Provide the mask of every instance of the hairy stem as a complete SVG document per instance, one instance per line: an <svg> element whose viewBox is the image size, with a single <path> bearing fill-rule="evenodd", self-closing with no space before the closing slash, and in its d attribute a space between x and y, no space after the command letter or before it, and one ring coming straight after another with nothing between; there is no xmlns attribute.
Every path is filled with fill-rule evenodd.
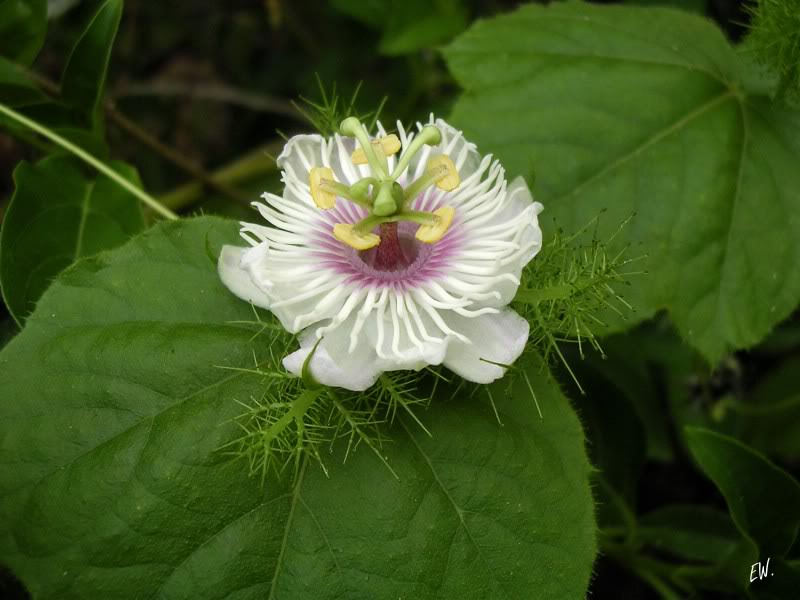
<svg viewBox="0 0 800 600"><path fill-rule="evenodd" d="M198 164L184 156L175 149L165 144L140 127L117 108L114 102L109 99L104 102L104 109L111 122L149 148L166 160L196 178L209 188L240 202L247 202L247 196L241 192L221 182L217 181ZM60 86L45 76L27 69L21 65L15 64L18 70L38 85L46 92L54 96L60 96Z"/></svg>
<svg viewBox="0 0 800 600"><path fill-rule="evenodd" d="M272 424L263 434L264 438L268 442L275 439L280 435L282 431L294 421L301 420L305 414L322 392L322 388L318 389L304 391L297 399L292 402L291 408Z"/></svg>

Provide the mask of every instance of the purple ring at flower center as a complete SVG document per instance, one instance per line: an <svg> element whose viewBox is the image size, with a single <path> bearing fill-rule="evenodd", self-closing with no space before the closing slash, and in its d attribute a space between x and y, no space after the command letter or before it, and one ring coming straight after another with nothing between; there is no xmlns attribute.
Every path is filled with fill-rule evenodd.
<svg viewBox="0 0 800 600"><path fill-rule="evenodd" d="M377 249L373 248L365 251L358 251L349 247L346 256L352 267L370 279L388 282L395 282L414 278L426 265L434 252L434 245L419 242L414 236L420 225L409 222L400 222L397 227L397 232L403 256L405 260L395 265L394 269L382 269L375 267L375 257Z"/></svg>
<svg viewBox="0 0 800 600"><path fill-rule="evenodd" d="M335 239L331 231L335 223L355 223L367 215L361 207L339 199L335 208L322 214L325 233L318 232L313 238L320 267L330 269L346 277L345 283L368 287L409 289L447 275L454 259L459 256L466 233L461 226L462 221L457 213L449 229L442 239L432 244L421 243L414 237L419 225L408 221L398 222L397 232L403 256L403 264L396 264L393 269L379 269L374 266L376 250L358 251ZM444 196L436 192L427 191L411 205L413 209L432 211L444 203ZM379 234L380 228L375 228L374 233Z"/></svg>

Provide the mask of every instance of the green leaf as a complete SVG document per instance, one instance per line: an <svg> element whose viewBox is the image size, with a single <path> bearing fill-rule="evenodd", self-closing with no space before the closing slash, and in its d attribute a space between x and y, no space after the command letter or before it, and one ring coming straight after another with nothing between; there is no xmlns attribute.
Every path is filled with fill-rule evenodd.
<svg viewBox="0 0 800 600"><path fill-rule="evenodd" d="M684 560L714 563L723 560L735 552L740 541L740 534L728 515L713 509L697 505L669 505L641 516L637 533L638 540L661 552L666 552Z"/></svg>
<svg viewBox="0 0 800 600"><path fill-rule="evenodd" d="M98 121L110 57L123 9L123 0L106 0L99 8L73 48L64 70L61 87L63 101L81 114L93 130Z"/></svg>
<svg viewBox="0 0 800 600"><path fill-rule="evenodd" d="M465 29L467 24L466 13L461 0L333 0L333 6L342 12L351 16L371 27L382 31L383 35L378 49L384 54L393 55L407 54L425 48L431 47L448 40Z"/></svg>
<svg viewBox="0 0 800 600"><path fill-rule="evenodd" d="M206 250L237 241L237 223L213 217L158 224L119 249L85 259L61 274L43 296L23 331L0 353L0 494L0 561L10 566L37 598L318 598L529 598L533 589L539 599L584 599L595 551L594 520L583 434L571 406L534 357L525 364L544 417L540 418L525 381L502 381L492 391L503 427L486 401L445 388L421 417L434 436L430 438L411 420L396 420L384 450L399 479L395 479L368 448L358 448L343 465L342 444L326 457L330 478L312 463L303 466L293 486L289 476L261 487L243 462L232 462L218 449L240 433L231 420L243 411L239 403L259 397L265 384L258 374L219 367L252 368L254 360L271 365L271 347L286 336L280 330L262 334L251 307L224 289Z"/></svg>
<svg viewBox="0 0 800 600"><path fill-rule="evenodd" d="M0 99L5 104L14 107L36 104L47 102L47 97L25 76L20 68L13 62L0 56Z"/></svg>
<svg viewBox="0 0 800 600"><path fill-rule="evenodd" d="M691 393L691 385L706 376L708 371L701 357L679 338L666 319L658 319L645 323L623 334L612 335L602 340L603 356L590 352L582 363L572 360L579 369L591 369L599 376L607 379L623 392L642 422L646 435L648 457L655 460L670 461L674 455L672 426L672 418L683 424L687 418L698 419L698 401ZM614 418L612 413L605 418Z"/></svg>
<svg viewBox="0 0 800 600"><path fill-rule="evenodd" d="M673 10L558 3L549 6L527 5L513 13L477 23L444 51L449 67L465 91L453 111L453 120L483 152L494 152L512 173L527 174L532 161L536 169L535 194L559 225L574 232L606 207L599 234L606 237L635 211L635 217L617 238L631 243L630 256L646 253L648 276L636 278L627 296L642 319L667 307L682 336L714 363L728 350L754 345L797 306L800 296L800 182L800 114L783 110L766 98L746 93L751 78L723 34L706 19Z"/></svg>
<svg viewBox="0 0 800 600"><path fill-rule="evenodd" d="M47 0L0 0L0 56L8 57L20 63L30 64L39 52L43 43L47 26Z"/></svg>
<svg viewBox="0 0 800 600"><path fill-rule="evenodd" d="M591 441L589 448L592 463L603 476L606 483L612 486L629 505L635 506L635 494L642 468L647 456L643 424L623 391L590 364L581 362L577 352L564 354L586 392L581 398L579 392L570 390L572 396L577 397L576 406L586 426L588 437Z"/></svg>
<svg viewBox="0 0 800 600"><path fill-rule="evenodd" d="M791 547L800 526L800 485L786 472L773 464L760 454L735 439L702 428L686 427L686 437L692 454L705 474L714 482L726 500L732 519L741 532L755 543L762 557L783 557Z"/></svg>
<svg viewBox="0 0 800 600"><path fill-rule="evenodd" d="M23 161L16 169L14 175L16 190L7 209L0 233L0 283L7 307L17 321L22 323L53 278L76 260L119 245L145 228L139 201L108 178L99 175L94 179L87 178L78 160L65 156L51 156L34 165ZM122 163L111 163L114 168L131 181L138 182L138 177L133 168Z"/></svg>
<svg viewBox="0 0 800 600"><path fill-rule="evenodd" d="M629 5L650 7L657 6L670 7L683 10L701 15L705 14L707 1L705 0L624 0L620 3Z"/></svg>
<svg viewBox="0 0 800 600"><path fill-rule="evenodd" d="M768 454L772 454L791 460L800 455L800 389L798 389L798 374L800 370L800 357L795 356L786 360L767 375L751 393L745 402L738 403L732 408L742 415L745 428L743 436L749 444Z"/></svg>
<svg viewBox="0 0 800 600"><path fill-rule="evenodd" d="M103 158L108 152L104 142L99 136L84 129L82 119L66 106L48 97L35 85L18 64L0 56L0 101L5 105L16 109L27 117L49 128L98 157ZM25 140L30 140L31 132L16 121L4 115L0 115L0 126L16 137Z"/></svg>

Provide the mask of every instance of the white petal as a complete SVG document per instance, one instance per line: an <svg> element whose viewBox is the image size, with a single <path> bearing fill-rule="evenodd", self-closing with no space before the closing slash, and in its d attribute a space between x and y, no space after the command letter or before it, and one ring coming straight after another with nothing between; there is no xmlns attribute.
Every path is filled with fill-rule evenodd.
<svg viewBox="0 0 800 600"><path fill-rule="evenodd" d="M302 182L308 183L308 174L311 167L323 165L322 156L322 148L325 141L323 137L317 134L311 135L300 135L294 136L290 139L277 159L277 163L279 167Z"/></svg>
<svg viewBox="0 0 800 600"><path fill-rule="evenodd" d="M469 344L455 339L449 344L443 365L468 381L480 383L489 383L503 376L505 369L479 359L481 358L495 362L510 365L517 359L524 349L528 337L529 323L511 309L504 308L495 314L487 314L472 318L462 317L449 312L445 317L449 326L468 337L473 343Z"/></svg>
<svg viewBox="0 0 800 600"><path fill-rule="evenodd" d="M295 333L304 328L320 321L334 317L341 309L347 297L343 297L343 290L338 278L328 278L323 283L301 294L298 288L300 284L288 282L282 282L269 291L275 300L271 309L288 331ZM284 303L275 307L277 302Z"/></svg>
<svg viewBox="0 0 800 600"><path fill-rule="evenodd" d="M428 365L442 364L450 340L423 341L420 347L412 343L407 335L401 329L399 345L400 352L396 354L391 351L391 343L383 342L384 356L380 357L376 351L377 329L377 317L373 312L367 320L353 353L349 352L351 330L357 317L353 313L341 325L324 336L310 362L311 373L317 381L325 385L360 391L368 389L383 372L398 370L419 370ZM300 336L301 348L284 359L283 364L291 372L299 376L304 362L317 341L316 326L305 330ZM384 325L392 330L391 317L385 317ZM387 337L393 337L391 331Z"/></svg>
<svg viewBox="0 0 800 600"><path fill-rule="evenodd" d="M251 278L249 270L242 266L242 257L251 249L227 245L222 248L218 262L218 273L224 285L233 293L240 298L262 308L269 308L270 300L268 296Z"/></svg>
<svg viewBox="0 0 800 600"><path fill-rule="evenodd" d="M311 374L319 382L328 386L339 387L355 391L364 391L374 384L383 370L377 364L375 352L366 344L359 344L352 354L348 353L345 343L349 341L349 330L344 327L340 327L325 336L313 355L310 365ZM301 348L283 359L283 364L287 370L300 377L303 365L317 340L311 327L300 335Z"/></svg>
<svg viewBox="0 0 800 600"><path fill-rule="evenodd" d="M542 234L538 220L538 216L544 208L542 204L534 201L529 188L523 177L517 176L508 187L507 192L511 199L510 206L510 214L519 214L532 203L534 207L532 221L526 229L520 243L523 247L535 242L530 250L520 258L522 266L526 265L538 252L541 248L542 240Z"/></svg>
<svg viewBox="0 0 800 600"><path fill-rule="evenodd" d="M482 223L471 232L474 240L481 242L494 238L513 243L514 248L502 253L495 250L488 250L477 244L471 247L468 242L466 250L471 253L469 258L458 261L465 266L461 272L453 273L454 278L475 283L481 277L487 282L491 282L491 290L496 293L495 298L486 298L481 302L487 306L499 307L509 304L516 293L523 268L540 251L542 243L542 234L538 221L538 215L543 208L540 203L534 202L526 183L522 177L517 177L506 189L502 208L490 219ZM472 278L464 274L469 272L478 273L491 266L494 272L483 276ZM491 226L508 232L502 235L481 235ZM497 256L496 260L487 259L493 254Z"/></svg>

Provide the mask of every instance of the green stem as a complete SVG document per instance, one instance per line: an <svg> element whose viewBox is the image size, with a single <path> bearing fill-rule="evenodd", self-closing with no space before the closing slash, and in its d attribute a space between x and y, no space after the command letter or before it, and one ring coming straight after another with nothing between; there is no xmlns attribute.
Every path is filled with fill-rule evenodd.
<svg viewBox="0 0 800 600"><path fill-rule="evenodd" d="M0 103L0 112L13 120L48 139L74 155L116 183L158 213L168 219L174 220L180 217L163 205L154 198L127 180L105 164L68 140L46 127L20 114L4 104Z"/></svg>
<svg viewBox="0 0 800 600"><path fill-rule="evenodd" d="M312 390L305 390L297 399L292 402L291 408L271 425L264 435L270 441L276 439L287 426L294 421L302 418L320 395L324 388L320 388Z"/></svg>
<svg viewBox="0 0 800 600"><path fill-rule="evenodd" d="M282 146L282 142L275 142L251 152L213 172L210 176L217 184L232 185L246 181L277 169L276 163L268 156L278 154ZM162 204L174 210L179 210L185 208L202 199L206 187L200 182L189 182L160 197Z"/></svg>
<svg viewBox="0 0 800 600"><path fill-rule="evenodd" d="M202 167L184 156L175 149L163 143L154 136L147 132L126 116L117 108L112 100L105 100L104 107L107 117L118 127L165 159L204 183L204 184L237 201L247 203L248 198L240 191L215 182ZM17 63L13 63L14 67L22 74L30 79L50 95L58 97L61 93L59 85L48 78ZM30 144L30 140L25 140Z"/></svg>
<svg viewBox="0 0 800 600"><path fill-rule="evenodd" d="M519 289L513 301L536 305L542 301L555 300L565 300L576 294L579 294L593 286L597 278L591 276L576 278L573 282L532 289Z"/></svg>
<svg viewBox="0 0 800 600"><path fill-rule="evenodd" d="M349 187L349 198L354 202L367 209L368 213L372 213L373 201L370 195L370 187L376 187L380 183L375 177L365 177Z"/></svg>
<svg viewBox="0 0 800 600"><path fill-rule="evenodd" d="M534 289L519 289L514 299L515 302L523 302L521 303L536 305L543 301L552 300L561 300L569 298L571 294L573 294L575 290L574 286L565 284L550 287Z"/></svg>

